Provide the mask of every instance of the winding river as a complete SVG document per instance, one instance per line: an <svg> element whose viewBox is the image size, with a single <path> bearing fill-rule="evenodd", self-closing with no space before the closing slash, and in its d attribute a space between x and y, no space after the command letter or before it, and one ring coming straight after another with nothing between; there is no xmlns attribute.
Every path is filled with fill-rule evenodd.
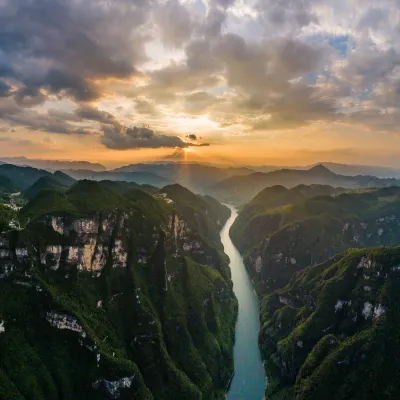
<svg viewBox="0 0 400 400"><path fill-rule="evenodd" d="M229 235L229 231L237 216L237 211L231 206L232 215L225 225L221 232L221 240L224 246L225 253L230 257L230 265L234 287L233 288L239 303L239 312L236 330L236 336L234 350L235 373L230 386L227 396L227 400L259 400L263 399L266 385L266 380L260 352L258 346L259 316L259 300L254 291L253 285L243 263L242 257L232 242Z"/></svg>

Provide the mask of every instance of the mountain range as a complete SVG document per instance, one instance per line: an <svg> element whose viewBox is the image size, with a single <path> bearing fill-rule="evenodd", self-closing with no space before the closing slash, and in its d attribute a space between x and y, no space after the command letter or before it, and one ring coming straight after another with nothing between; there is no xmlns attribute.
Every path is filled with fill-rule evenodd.
<svg viewBox="0 0 400 400"><path fill-rule="evenodd" d="M348 189L393 186L400 185L400 181L393 178L379 178L372 176L361 175L353 176L342 175L336 174L322 165L318 165L306 170L300 170L286 169L263 173L259 172L243 176L235 176L208 187L208 192L220 200L226 202L232 202L238 204L244 204L248 202L264 188L268 186L281 185L288 188L291 188L301 184L306 185L320 184L346 188Z"/></svg>
<svg viewBox="0 0 400 400"><path fill-rule="evenodd" d="M95 171L103 171L107 169L101 164L97 163L93 163L85 161L77 161L55 160L34 159L30 159L25 157L0 157L0 163L10 164L22 166L28 166L40 169L45 169L51 171L61 170L66 169L89 169Z"/></svg>

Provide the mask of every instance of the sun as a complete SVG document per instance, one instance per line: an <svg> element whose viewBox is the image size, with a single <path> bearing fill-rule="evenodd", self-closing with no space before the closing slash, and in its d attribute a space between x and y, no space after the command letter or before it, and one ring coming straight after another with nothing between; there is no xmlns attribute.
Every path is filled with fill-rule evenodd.
<svg viewBox="0 0 400 400"><path fill-rule="evenodd" d="M188 148L184 148L184 152L187 153L191 153L192 151L192 149Z"/></svg>

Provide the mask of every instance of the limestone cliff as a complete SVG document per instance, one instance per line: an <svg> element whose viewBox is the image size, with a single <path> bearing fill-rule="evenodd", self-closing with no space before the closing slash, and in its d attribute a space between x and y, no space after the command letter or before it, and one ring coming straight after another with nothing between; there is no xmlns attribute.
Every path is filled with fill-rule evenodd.
<svg viewBox="0 0 400 400"><path fill-rule="evenodd" d="M230 214L223 206L193 194L196 221L207 227L207 231L199 229L180 202L179 187L167 188L169 201L164 198L157 199L138 190L119 197L97 183L81 181L65 193L42 192L27 205L20 217L25 229L12 229L2 234L0 242L0 369L0 398L149 399L221 399L233 367L232 352L236 307L227 261L218 238L219 224L208 216L218 214L221 225Z"/></svg>

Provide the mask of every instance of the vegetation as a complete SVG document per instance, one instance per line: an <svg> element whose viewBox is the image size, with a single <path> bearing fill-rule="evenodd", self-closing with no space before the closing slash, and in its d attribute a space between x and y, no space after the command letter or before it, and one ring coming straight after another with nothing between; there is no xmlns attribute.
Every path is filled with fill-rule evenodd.
<svg viewBox="0 0 400 400"><path fill-rule="evenodd" d="M397 360L400 356L398 329L400 321L400 247L382 247L358 250L349 250L321 264L307 268L294 276L289 285L270 294L263 299L261 314L262 327L260 337L260 345L269 378L267 399L283 399L309 400L316 399L396 399L400 390L398 377L400 372Z"/></svg>
<svg viewBox="0 0 400 400"><path fill-rule="evenodd" d="M284 286L289 282L293 274L309 265L320 263L337 253L353 247L367 247L383 245L392 246L400 244L400 207L400 188L395 187L357 191L339 194L335 188L312 186L305 191L301 186L290 190L280 187L267 188L243 209L231 230L231 237L244 256L245 263L258 285L259 292L269 292ZM311 196L325 191L325 195Z"/></svg>
<svg viewBox="0 0 400 400"><path fill-rule="evenodd" d="M224 399L226 386L233 369L232 350L237 307L228 273L229 269L218 236L219 223L223 224L229 216L229 210L212 199L196 196L178 186L164 188L160 193L167 193L173 202L155 198L147 193L135 188L118 195L100 182L80 181L68 190L50 189L42 190L24 208L21 215L28 222L24 230L8 232L1 240L0 283L0 398L11 399L113 399ZM65 315L73 321L73 329L60 329L52 325L50 315Z"/></svg>
<svg viewBox="0 0 400 400"><path fill-rule="evenodd" d="M23 195L26 200L31 200L38 195L41 190L57 188L60 189L66 189L67 187L52 177L47 176L39 178L39 179L31 186L23 192Z"/></svg>

